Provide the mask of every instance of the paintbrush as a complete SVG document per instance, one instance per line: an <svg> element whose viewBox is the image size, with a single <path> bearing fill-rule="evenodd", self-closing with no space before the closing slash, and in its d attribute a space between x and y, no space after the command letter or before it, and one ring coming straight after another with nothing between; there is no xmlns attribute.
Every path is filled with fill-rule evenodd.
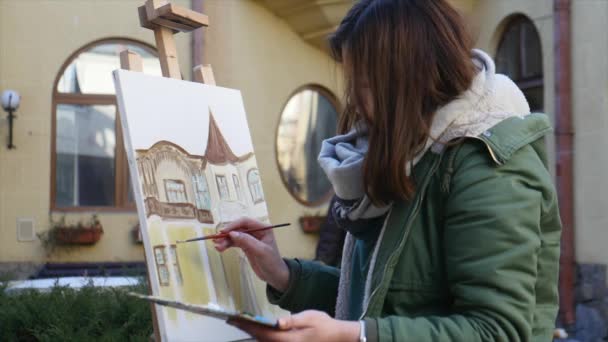
<svg viewBox="0 0 608 342"><path fill-rule="evenodd" d="M182 243L212 239L216 239L225 238L229 237L229 232L225 232L223 233L214 234L201 237L184 240L179 240L175 243ZM242 233L250 233L263 231L271 229L289 226L292 225L289 223L280 224L253 229L243 230L233 230Z"/></svg>

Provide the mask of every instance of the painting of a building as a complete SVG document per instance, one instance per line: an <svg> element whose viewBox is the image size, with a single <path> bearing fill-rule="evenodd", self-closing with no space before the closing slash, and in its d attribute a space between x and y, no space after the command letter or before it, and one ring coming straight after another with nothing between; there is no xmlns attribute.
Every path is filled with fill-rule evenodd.
<svg viewBox="0 0 608 342"><path fill-rule="evenodd" d="M193 155L177 144L164 140L158 142L146 150L141 149L136 151L137 163L147 218L158 223L166 235L171 236L171 224L179 223L181 227L190 225L192 233L212 234L231 221L244 216L253 217L263 221L268 219L259 173L253 152L238 156L233 152L219 128L211 111L209 109L209 124L207 136L207 143L204 155ZM244 300L255 296L252 280L243 269L247 268L247 261L239 255L229 255L223 256L212 250L212 246L210 242L201 244L200 252L204 259L199 261L210 269L206 276L212 278L209 282L210 301L227 308L259 312L259 307L256 302ZM179 289L185 286L179 261L179 253L175 244L167 245L166 239L153 246L159 286L174 289L172 295L180 299L186 299Z"/></svg>
<svg viewBox="0 0 608 342"><path fill-rule="evenodd" d="M239 217L248 216L266 220L267 216L263 207L264 199L261 183L253 153L237 156L233 153L218 127L211 111L207 148L204 156L192 155L176 144L168 141L160 141L147 150L137 150L138 169L143 179L142 189L144 193L147 216L155 215L168 219L193 219L200 222L220 226ZM240 184L246 184L245 188Z"/></svg>

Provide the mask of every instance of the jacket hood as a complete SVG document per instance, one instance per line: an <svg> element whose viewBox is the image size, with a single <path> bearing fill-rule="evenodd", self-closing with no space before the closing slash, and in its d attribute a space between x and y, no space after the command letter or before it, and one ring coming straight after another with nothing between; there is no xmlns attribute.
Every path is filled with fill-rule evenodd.
<svg viewBox="0 0 608 342"><path fill-rule="evenodd" d="M494 60L484 52L476 49L472 52L473 62L480 71L475 77L469 90L437 111L430 132L431 137L427 143L429 146L436 142L445 143L457 138L466 137L476 137L502 121L512 117L523 117L530 113L530 107L524 95L514 82L506 76L501 74L496 74Z"/></svg>

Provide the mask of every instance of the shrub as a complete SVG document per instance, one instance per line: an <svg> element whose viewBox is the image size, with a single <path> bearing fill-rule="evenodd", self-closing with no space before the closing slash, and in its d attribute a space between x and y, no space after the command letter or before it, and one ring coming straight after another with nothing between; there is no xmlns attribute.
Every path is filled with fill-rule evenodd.
<svg viewBox="0 0 608 342"><path fill-rule="evenodd" d="M46 292L27 290L17 293L7 293L6 286L0 287L0 341L148 341L153 331L151 317L150 306L147 302L128 296L126 291L147 292L144 286L131 287L127 289L101 288L89 285L79 289L56 286Z"/></svg>

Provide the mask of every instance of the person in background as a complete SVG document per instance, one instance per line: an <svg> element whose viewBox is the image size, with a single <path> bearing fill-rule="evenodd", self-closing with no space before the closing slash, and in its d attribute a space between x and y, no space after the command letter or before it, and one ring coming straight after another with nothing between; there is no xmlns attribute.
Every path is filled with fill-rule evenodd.
<svg viewBox="0 0 608 342"><path fill-rule="evenodd" d="M278 331L238 320L229 322L262 341L551 341L558 307L557 285L561 228L556 194L547 165L544 137L552 130L546 115L531 113L524 95L508 77L496 74L493 60L484 51L474 50L461 17L446 0L357 0L329 41L334 57L343 67L346 80L346 109L340 120L340 135L324 141L318 160L331 181L337 197L332 213L339 225L348 231L340 269L315 262L280 257L272 230L248 234L238 231L264 225L252 219L243 219L228 226L229 238L214 241L219 252L233 247L242 249L259 277L268 284L268 299L295 314L280 319Z"/></svg>
<svg viewBox="0 0 608 342"><path fill-rule="evenodd" d="M334 217L332 209L336 203L337 198L334 196L330 201L328 208L327 217L323 224L320 226L319 239L315 254L315 260L321 262L326 265L336 267L340 266L344 241L346 236L346 230L342 229L337 223Z"/></svg>

